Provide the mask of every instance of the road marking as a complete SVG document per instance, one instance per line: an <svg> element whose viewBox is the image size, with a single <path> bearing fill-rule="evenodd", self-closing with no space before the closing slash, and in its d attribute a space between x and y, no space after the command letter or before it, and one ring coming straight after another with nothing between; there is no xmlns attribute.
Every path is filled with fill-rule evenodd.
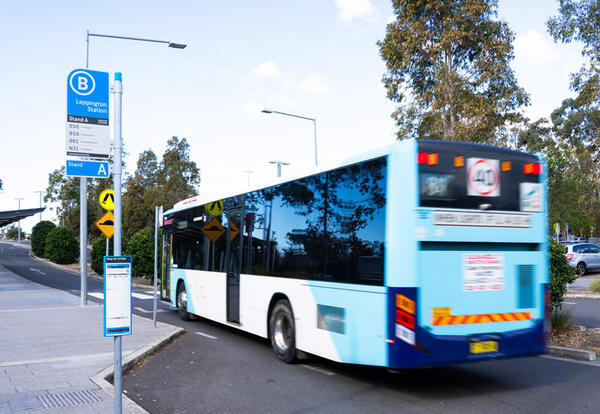
<svg viewBox="0 0 600 414"><path fill-rule="evenodd" d="M336 374L330 371L320 368L315 367L310 365L301 364L299 365L305 368L330 376L335 376Z"/></svg>
<svg viewBox="0 0 600 414"><path fill-rule="evenodd" d="M21 312L26 311L33 311L37 312L44 311L58 310L62 310L81 309L81 306L66 306L64 307L58 307L36 308L30 308L10 309L0 310L0 313ZM101 306L99 305L93 304L89 304L85 306L87 307L85 308L93 308ZM15 292L10 292L13 293Z"/></svg>
<svg viewBox="0 0 600 414"><path fill-rule="evenodd" d="M103 293L89 292L88 291L88 295L99 299L104 299L104 297Z"/></svg>
<svg viewBox="0 0 600 414"><path fill-rule="evenodd" d="M146 310L140 307L134 307L134 309L140 311L138 312L147 313L153 313L153 310ZM165 310L161 309L157 309L157 312L166 312Z"/></svg>
<svg viewBox="0 0 600 414"><path fill-rule="evenodd" d="M591 366L595 367L600 368L600 364L598 360L594 361L587 361L577 360L566 358L560 357L544 354L545 355L540 355L541 358L545 358L555 360L566 362L568 362L585 365Z"/></svg>
<svg viewBox="0 0 600 414"><path fill-rule="evenodd" d="M139 299L153 299L153 296L151 296L144 294L132 292L132 296Z"/></svg>
<svg viewBox="0 0 600 414"><path fill-rule="evenodd" d="M563 302L563 304L570 305L575 305L578 303L570 302Z"/></svg>
<svg viewBox="0 0 600 414"><path fill-rule="evenodd" d="M34 268L30 268L29 270L33 272L36 272L42 275L46 275L46 273L41 271L40 269Z"/></svg>
<svg viewBox="0 0 600 414"><path fill-rule="evenodd" d="M194 332L197 334L204 337L211 339L218 339L218 337L214 336L201 332Z"/></svg>

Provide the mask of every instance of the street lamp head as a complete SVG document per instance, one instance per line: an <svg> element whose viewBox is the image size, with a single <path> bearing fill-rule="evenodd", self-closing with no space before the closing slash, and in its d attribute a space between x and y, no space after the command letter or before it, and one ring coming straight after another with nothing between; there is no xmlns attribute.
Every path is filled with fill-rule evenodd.
<svg viewBox="0 0 600 414"><path fill-rule="evenodd" d="M187 44L172 42L173 41L169 41L168 46L169 47L171 48L182 49L186 48Z"/></svg>
<svg viewBox="0 0 600 414"><path fill-rule="evenodd" d="M260 112L264 113L269 114L273 113L273 111L269 109L265 108Z"/></svg>

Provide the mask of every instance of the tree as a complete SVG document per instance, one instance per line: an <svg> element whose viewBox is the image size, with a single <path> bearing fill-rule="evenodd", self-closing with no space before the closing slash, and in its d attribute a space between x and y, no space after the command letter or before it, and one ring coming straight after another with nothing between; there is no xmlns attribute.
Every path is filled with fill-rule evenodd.
<svg viewBox="0 0 600 414"><path fill-rule="evenodd" d="M31 239L31 248L34 254L39 257L43 257L45 256L44 252L46 239L47 235L57 226L55 224L49 221L41 221L32 228Z"/></svg>
<svg viewBox="0 0 600 414"><path fill-rule="evenodd" d="M10 240L14 240L18 238L18 227L14 225L12 225L7 229L6 234L6 238Z"/></svg>
<svg viewBox="0 0 600 414"><path fill-rule="evenodd" d="M553 308L557 308L561 306L563 301L564 296L567 290L567 285L574 282L576 269L569 265L565 253L565 247L560 244L551 237L550 238L550 256L551 290L551 297Z"/></svg>
<svg viewBox="0 0 600 414"><path fill-rule="evenodd" d="M131 238L125 245L124 251L126 255L132 255L132 274L137 277L144 277L148 279L152 278L154 271L154 244L148 226L134 234Z"/></svg>
<svg viewBox="0 0 600 414"><path fill-rule="evenodd" d="M518 109L529 102L528 95L519 87L509 64L513 57L513 34L505 22L495 20L497 13L497 0L394 0L393 4L396 20L388 25L385 39L377 43L388 70L383 79L389 98L399 105L392 115L398 127L397 139L414 138L442 139L491 143L498 142L497 134L502 131L507 123L514 123L521 120Z"/></svg>
<svg viewBox="0 0 600 414"><path fill-rule="evenodd" d="M167 143L167 147L161 161L157 177L162 193L162 205L167 209L171 208L175 203L181 200L196 195L200 184L200 171L195 162L190 160L189 145L186 138L179 139L177 136L173 136Z"/></svg>
<svg viewBox="0 0 600 414"><path fill-rule="evenodd" d="M94 243L90 254L91 260L91 266L94 271L99 275L103 275L103 258L106 253L106 236L102 235L97 237ZM109 254L113 253L113 237L109 241Z"/></svg>
<svg viewBox="0 0 600 414"><path fill-rule="evenodd" d="M556 42L568 43L574 41L579 42L583 47L582 54L587 60L579 71L572 75L571 88L579 94L578 99L581 104L600 103L600 0L559 0L559 15L549 19L547 23L548 29Z"/></svg>

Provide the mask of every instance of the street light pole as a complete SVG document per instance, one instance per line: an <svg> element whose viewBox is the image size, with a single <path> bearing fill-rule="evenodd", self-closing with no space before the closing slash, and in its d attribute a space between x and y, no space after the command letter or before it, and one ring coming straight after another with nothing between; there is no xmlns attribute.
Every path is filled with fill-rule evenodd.
<svg viewBox="0 0 600 414"><path fill-rule="evenodd" d="M316 118L312 118L293 114L278 111L270 109L265 108L260 112L268 114L272 114L272 113L281 115L293 117L313 121L314 137L314 150L315 166L318 166L317 147L317 141L316 122Z"/></svg>
<svg viewBox="0 0 600 414"><path fill-rule="evenodd" d="M43 191L34 191L35 193L39 193L40 197L40 210L42 207L42 194L45 192ZM42 219L42 211L40 211L40 218L39 220L41 223Z"/></svg>
<svg viewBox="0 0 600 414"><path fill-rule="evenodd" d="M121 256L122 207L122 195L121 191L122 169L122 125L121 121L122 109L122 74L117 71L114 75L114 84L112 90L114 94L114 151L114 165L113 169L114 179L114 194L115 198L114 213L114 256ZM113 377L114 389L114 412L118 414L122 413L122 336L114 336L114 373ZM89 37L98 37L167 44L170 48L183 49L187 46L186 44L168 41L92 33L87 30L86 67L88 69L89 61Z"/></svg>
<svg viewBox="0 0 600 414"><path fill-rule="evenodd" d="M281 177L281 166L284 165L289 165L289 163L287 162L275 160L269 162L272 164L276 164L277 166L277 177Z"/></svg>
<svg viewBox="0 0 600 414"><path fill-rule="evenodd" d="M20 218L18 221L18 242L20 242L21 238L21 233L20 222ZM24 200L24 198L15 198L15 200L18 200L18 209L20 212L20 204L21 200Z"/></svg>

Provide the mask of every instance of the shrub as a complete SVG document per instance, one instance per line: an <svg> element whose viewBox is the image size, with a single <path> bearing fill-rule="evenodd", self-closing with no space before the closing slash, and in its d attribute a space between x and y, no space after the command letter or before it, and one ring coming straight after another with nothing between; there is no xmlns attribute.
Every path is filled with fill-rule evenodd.
<svg viewBox="0 0 600 414"><path fill-rule="evenodd" d="M18 239L18 230L17 226L12 225L6 232L6 238L10 240L14 240Z"/></svg>
<svg viewBox="0 0 600 414"><path fill-rule="evenodd" d="M134 234L124 247L124 254L132 256L133 276L140 277L144 277L150 280L153 278L154 270L154 243L151 237L149 228L145 228Z"/></svg>
<svg viewBox="0 0 600 414"><path fill-rule="evenodd" d="M550 238L550 257L551 295L553 308L555 309L561 305L567 289L567 285L575 281L575 269L568 264L564 250L564 246L561 245L552 238Z"/></svg>
<svg viewBox="0 0 600 414"><path fill-rule="evenodd" d="M57 228L55 224L49 221L41 221L32 228L31 237L31 249L36 256L40 257L44 257L44 251L46 238L48 234L52 229Z"/></svg>
<svg viewBox="0 0 600 414"><path fill-rule="evenodd" d="M551 323L552 321L552 330L556 330L558 331L563 330L569 327L572 323L572 314L570 309L566 308L561 305L553 309Z"/></svg>
<svg viewBox="0 0 600 414"><path fill-rule="evenodd" d="M95 239L91 252L91 267L97 274L102 275L103 273L103 258L106 253L106 236L102 235ZM109 255L113 255L113 237L109 241Z"/></svg>
<svg viewBox="0 0 600 414"><path fill-rule="evenodd" d="M46 238L44 251L47 258L56 263L63 264L67 264L74 263L79 255L79 246L75 236L75 232L69 228L63 227L56 227L49 232Z"/></svg>

